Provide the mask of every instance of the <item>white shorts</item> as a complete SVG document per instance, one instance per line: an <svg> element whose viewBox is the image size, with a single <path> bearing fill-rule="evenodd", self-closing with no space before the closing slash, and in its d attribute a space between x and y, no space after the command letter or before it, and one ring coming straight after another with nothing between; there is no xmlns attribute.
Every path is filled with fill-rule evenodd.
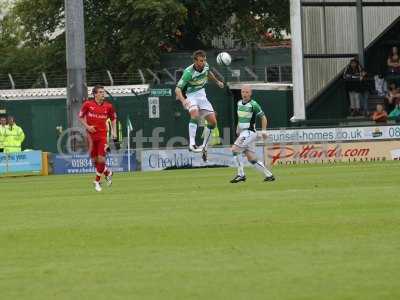
<svg viewBox="0 0 400 300"><path fill-rule="evenodd" d="M238 147L241 151L239 152L250 151L256 154L256 144L257 136L256 132L248 130L243 130L240 134L239 136L234 143L234 145Z"/></svg>
<svg viewBox="0 0 400 300"><path fill-rule="evenodd" d="M200 90L189 94L187 94L187 99L190 103L188 107L189 112L193 110L197 109L200 111L200 115L202 116L206 116L212 113L214 113L214 110L211 103L208 100L204 89Z"/></svg>

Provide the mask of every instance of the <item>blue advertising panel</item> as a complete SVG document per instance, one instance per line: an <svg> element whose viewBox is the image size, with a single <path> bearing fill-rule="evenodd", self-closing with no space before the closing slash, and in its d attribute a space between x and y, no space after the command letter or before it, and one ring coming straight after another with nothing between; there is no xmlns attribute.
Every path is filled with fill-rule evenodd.
<svg viewBox="0 0 400 300"><path fill-rule="evenodd" d="M232 167L236 166L232 157L232 152L230 147L213 147L208 149L208 161L204 163L200 155L190 152L187 148L165 149L154 149L141 151L141 157L140 162L142 171L157 171L169 168L196 167L219 166L228 166ZM264 156L264 146L256 146L256 155L262 160ZM249 166L251 164L244 160L243 162L245 166Z"/></svg>
<svg viewBox="0 0 400 300"><path fill-rule="evenodd" d="M40 174L42 169L42 151L23 151L25 152L5 153L0 153L0 175L25 174Z"/></svg>
<svg viewBox="0 0 400 300"><path fill-rule="evenodd" d="M94 166L88 154L74 155L63 155L57 154L53 156L53 174L74 174L93 173L96 171ZM116 153L108 154L106 158L106 163L108 168L109 168L114 172L129 172L128 163L128 152L123 153ZM130 170L133 171L136 169L136 157L134 152L131 152L130 157Z"/></svg>

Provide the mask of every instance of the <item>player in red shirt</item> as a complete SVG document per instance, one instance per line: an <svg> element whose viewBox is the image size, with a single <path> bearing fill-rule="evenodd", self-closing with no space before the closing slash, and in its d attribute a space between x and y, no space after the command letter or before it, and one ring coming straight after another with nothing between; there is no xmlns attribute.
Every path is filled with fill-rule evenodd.
<svg viewBox="0 0 400 300"><path fill-rule="evenodd" d="M96 168L96 177L94 183L95 189L100 192L102 188L101 189L100 180L103 173L104 175L108 186L110 186L112 182L112 171L107 169L105 156L108 147L107 140L107 119L110 119L112 124L112 138L116 140L116 113L111 103L104 101L105 92L104 87L100 85L96 85L93 89L92 94L93 92L94 99L85 101L82 106L79 115L80 122L84 125L88 133L88 137L90 144L90 156Z"/></svg>

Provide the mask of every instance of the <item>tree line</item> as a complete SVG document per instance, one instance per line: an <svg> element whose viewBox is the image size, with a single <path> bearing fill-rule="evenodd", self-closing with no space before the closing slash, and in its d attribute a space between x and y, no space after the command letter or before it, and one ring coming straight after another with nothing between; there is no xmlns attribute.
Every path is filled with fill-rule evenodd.
<svg viewBox="0 0 400 300"><path fill-rule="evenodd" d="M234 0L84 0L84 6L87 68L89 73L108 69L118 73L131 72L139 68L156 68L159 63L160 54L164 51L189 50L196 48L209 49L213 37L225 34L231 35L243 44L256 43L272 29L278 38L281 31L288 30L290 21L289 0L250 0L246 1ZM65 35L64 0L16 0L2 2L0 10L0 74L15 73L23 73L54 72L65 73Z"/></svg>

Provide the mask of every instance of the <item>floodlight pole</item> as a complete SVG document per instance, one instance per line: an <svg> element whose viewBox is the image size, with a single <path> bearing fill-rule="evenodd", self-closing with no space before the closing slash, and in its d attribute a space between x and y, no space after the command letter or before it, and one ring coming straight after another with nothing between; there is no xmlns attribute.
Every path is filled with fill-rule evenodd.
<svg viewBox="0 0 400 300"><path fill-rule="evenodd" d="M67 76L67 113L68 127L71 128L81 126L79 122L78 115L83 99L87 97L86 72L85 47L84 18L84 13L83 0L65 0L66 35L66 54Z"/></svg>
<svg viewBox="0 0 400 300"><path fill-rule="evenodd" d="M291 54L292 58L292 66L293 88L293 116L291 119L292 123L301 120L305 120L306 116L305 111L304 75L303 66L303 51L302 28L302 12L301 1L297 0L290 0L290 20L292 40Z"/></svg>

